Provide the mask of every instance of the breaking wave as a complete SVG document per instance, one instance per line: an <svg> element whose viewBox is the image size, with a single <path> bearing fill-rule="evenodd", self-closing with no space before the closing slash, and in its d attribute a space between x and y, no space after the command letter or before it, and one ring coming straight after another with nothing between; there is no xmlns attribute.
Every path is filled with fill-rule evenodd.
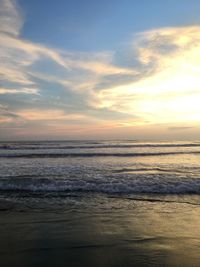
<svg viewBox="0 0 200 267"><path fill-rule="evenodd" d="M147 193L158 194L200 194L200 179L195 178L182 178L180 177L174 180L172 177L166 177L162 180L160 176L156 177L155 176L149 177L144 176L139 178L139 180L137 176L134 178L113 177L110 179L103 179L101 178L80 180L76 179L67 179L69 180L50 178L5 178L0 180L0 192L28 192L33 194L38 192L42 193L49 192L85 192L103 193L112 194L116 193L121 194Z"/></svg>

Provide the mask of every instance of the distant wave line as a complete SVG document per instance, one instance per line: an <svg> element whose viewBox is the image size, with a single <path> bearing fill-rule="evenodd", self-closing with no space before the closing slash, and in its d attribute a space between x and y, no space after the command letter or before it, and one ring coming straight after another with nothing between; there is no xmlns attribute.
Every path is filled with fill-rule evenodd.
<svg viewBox="0 0 200 267"><path fill-rule="evenodd" d="M169 147L200 147L200 143L193 143L189 144L186 143L182 144L131 144L125 145L121 144L107 145L89 145L77 146L69 145L65 146L47 145L28 145L20 144L22 145L0 145L0 149L3 150L37 150L56 149L60 150L75 149L92 149L111 148L145 148L152 147L150 148Z"/></svg>
<svg viewBox="0 0 200 267"><path fill-rule="evenodd" d="M21 154L23 153L15 154L0 154L0 158L65 158L88 157L141 157L156 156L160 156L179 155L196 154L200 154L200 151L179 151L173 152L168 152L148 153L41 153Z"/></svg>

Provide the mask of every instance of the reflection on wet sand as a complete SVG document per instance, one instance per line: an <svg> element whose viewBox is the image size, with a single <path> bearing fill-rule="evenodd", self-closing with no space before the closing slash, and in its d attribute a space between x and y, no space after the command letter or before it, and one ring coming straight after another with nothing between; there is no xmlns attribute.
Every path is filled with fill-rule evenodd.
<svg viewBox="0 0 200 267"><path fill-rule="evenodd" d="M95 266L108 267L112 266L119 267L139 266L140 267L147 266L196 267L200 266L200 228L199 223L200 207L184 203L153 202L122 199L117 200L111 198L107 199L110 206L106 209L105 204L98 203L98 207L92 206L86 202L85 208L67 209L55 212L50 211L24 212L1 212L0 235L0 250L1 266L7 267L36 266ZM95 197L93 201L95 204Z"/></svg>

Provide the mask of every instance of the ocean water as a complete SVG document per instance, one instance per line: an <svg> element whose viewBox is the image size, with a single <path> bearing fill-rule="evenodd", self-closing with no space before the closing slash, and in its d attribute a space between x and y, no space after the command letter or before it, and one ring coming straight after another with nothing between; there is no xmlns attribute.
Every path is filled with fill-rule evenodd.
<svg viewBox="0 0 200 267"><path fill-rule="evenodd" d="M0 262L2 266L132 266L200 266L200 228L199 224L200 214L200 141L159 142L125 141L53 141L29 142L0 142Z"/></svg>
<svg viewBox="0 0 200 267"><path fill-rule="evenodd" d="M45 194L51 193L56 196L62 195L66 193L96 193L117 194L123 197L123 194L147 193L154 194L200 194L200 142L157 142L157 143L129 141L118 142L104 141L70 141L66 142L24 142L0 143L0 187L1 195L20 195L26 193L31 197L40 193L45 197Z"/></svg>

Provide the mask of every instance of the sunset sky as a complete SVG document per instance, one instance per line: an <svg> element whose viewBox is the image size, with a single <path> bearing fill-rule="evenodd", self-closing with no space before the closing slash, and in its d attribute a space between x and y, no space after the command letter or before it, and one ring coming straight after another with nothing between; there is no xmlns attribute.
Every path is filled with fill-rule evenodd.
<svg viewBox="0 0 200 267"><path fill-rule="evenodd" d="M198 139L200 132L200 0L194 0L97 0L0 0L0 140L57 139Z"/></svg>

